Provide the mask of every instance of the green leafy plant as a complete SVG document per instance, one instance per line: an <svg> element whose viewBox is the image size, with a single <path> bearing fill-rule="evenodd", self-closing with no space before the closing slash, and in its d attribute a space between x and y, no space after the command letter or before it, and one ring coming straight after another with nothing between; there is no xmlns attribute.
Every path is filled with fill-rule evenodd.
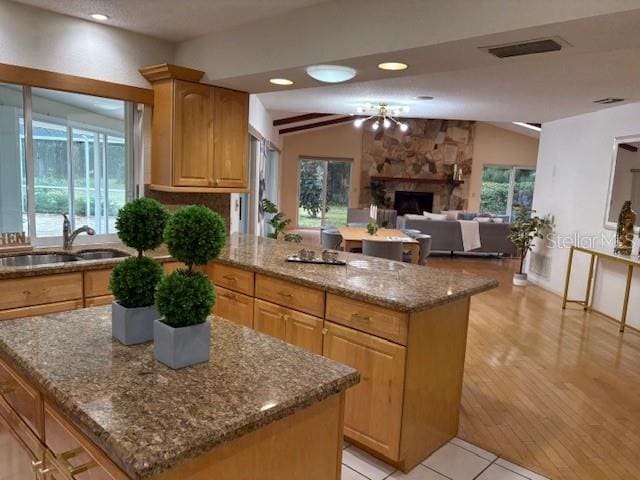
<svg viewBox="0 0 640 480"><path fill-rule="evenodd" d="M515 245L518 249L520 254L520 262L519 273L523 274L524 263L526 256L533 248L533 243L536 238L542 238L553 230L554 226L554 218L551 216L546 216L542 218L537 216L532 216L532 210L524 206L517 205L516 207L516 215L514 220L510 225L510 233L508 237Z"/></svg>
<svg viewBox="0 0 640 480"><path fill-rule="evenodd" d="M137 249L139 258L143 255L143 251L156 248L162 243L163 234L169 215L165 207L155 200L148 198L139 198L123 206L119 211L116 222L116 228L118 232L118 236L126 246Z"/></svg>
<svg viewBox="0 0 640 480"><path fill-rule="evenodd" d="M323 179L324 175L321 163L316 161L305 161L301 163L300 172L300 206L308 213L310 217L317 218L322 210L323 198L322 200L323 184Z"/></svg>
<svg viewBox="0 0 640 480"><path fill-rule="evenodd" d="M277 239L282 233L285 241L296 243L300 243L302 239L301 235L290 233L285 233L286 227L291 223L291 219L285 218L284 213L279 211L276 205L267 198L262 198L262 208L265 213L273 215L267 222L272 228L272 232L267 235L270 238Z"/></svg>
<svg viewBox="0 0 640 480"><path fill-rule="evenodd" d="M192 205L181 209L168 220L164 234L164 239L172 257L186 264L187 268L174 271L159 282L156 294L156 302L158 310L163 316L164 323L175 328L187 327L205 322L215 302L215 293L212 285L207 277L192 268L196 265L204 265L218 256L226 241L226 229L223 221L219 215L206 207Z"/></svg>
<svg viewBox="0 0 640 480"><path fill-rule="evenodd" d="M116 221L119 238L128 246L137 250L139 256L126 259L114 268L110 280L110 287L116 299L123 307L130 308L148 307L154 304L154 298L156 287L162 276L162 268L155 260L143 256L143 250L157 248L162 242L162 235L169 215L165 207L154 200L146 198L140 198L129 203L121 208Z"/></svg>
<svg viewBox="0 0 640 480"><path fill-rule="evenodd" d="M156 287L163 275L163 270L160 264L151 258L145 257L129 257L119 264L113 270L110 281L110 287L112 292L122 306L128 308L148 307L154 304Z"/></svg>
<svg viewBox="0 0 640 480"><path fill-rule="evenodd" d="M368 188L369 188L373 204L379 207L386 208L391 206L391 198L387 194L385 186L383 182L371 181Z"/></svg>

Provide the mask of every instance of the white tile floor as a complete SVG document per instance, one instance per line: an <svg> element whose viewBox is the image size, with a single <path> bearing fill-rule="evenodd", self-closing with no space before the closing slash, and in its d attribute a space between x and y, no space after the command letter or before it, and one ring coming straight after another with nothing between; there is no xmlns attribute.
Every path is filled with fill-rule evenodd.
<svg viewBox="0 0 640 480"><path fill-rule="evenodd" d="M493 454L460 439L455 438L436 452L407 474L401 472L373 457L354 446L346 443L343 453L342 480L548 480L547 478L502 459Z"/></svg>

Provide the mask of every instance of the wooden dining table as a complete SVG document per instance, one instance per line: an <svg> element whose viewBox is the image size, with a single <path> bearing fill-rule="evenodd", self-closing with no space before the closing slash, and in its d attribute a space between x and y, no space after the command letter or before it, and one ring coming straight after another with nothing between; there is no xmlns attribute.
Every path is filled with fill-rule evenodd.
<svg viewBox="0 0 640 480"><path fill-rule="evenodd" d="M401 239L405 249L411 253L411 263L418 263L420 252L420 245L418 241L408 236L399 230L395 229L379 228L375 235L370 235L365 227L338 227L338 229L343 239L344 251L351 251L362 248L362 239L381 241L397 241Z"/></svg>

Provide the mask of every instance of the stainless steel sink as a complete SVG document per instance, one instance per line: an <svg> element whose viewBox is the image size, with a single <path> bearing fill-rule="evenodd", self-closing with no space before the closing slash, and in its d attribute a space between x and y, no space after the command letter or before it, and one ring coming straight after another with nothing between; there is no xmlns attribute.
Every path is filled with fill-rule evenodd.
<svg viewBox="0 0 640 480"><path fill-rule="evenodd" d="M81 259L75 255L65 254L27 254L25 255L19 255L4 257L0 257L0 266L5 267L22 267L58 263L77 261Z"/></svg>
<svg viewBox="0 0 640 480"><path fill-rule="evenodd" d="M82 251L75 254L82 260L95 260L102 259L119 258L131 256L125 252L120 251L116 250L100 250L96 249L94 250L90 250Z"/></svg>

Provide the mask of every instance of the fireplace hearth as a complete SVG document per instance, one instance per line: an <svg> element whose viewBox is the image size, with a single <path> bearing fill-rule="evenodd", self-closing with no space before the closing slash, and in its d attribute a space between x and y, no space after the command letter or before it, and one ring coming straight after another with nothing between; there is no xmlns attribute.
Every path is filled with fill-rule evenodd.
<svg viewBox="0 0 640 480"><path fill-rule="evenodd" d="M421 214L425 211L431 212L433 207L433 202L434 194L430 192L400 191L396 191L394 199L394 209L397 210L397 215L399 216L407 214Z"/></svg>

